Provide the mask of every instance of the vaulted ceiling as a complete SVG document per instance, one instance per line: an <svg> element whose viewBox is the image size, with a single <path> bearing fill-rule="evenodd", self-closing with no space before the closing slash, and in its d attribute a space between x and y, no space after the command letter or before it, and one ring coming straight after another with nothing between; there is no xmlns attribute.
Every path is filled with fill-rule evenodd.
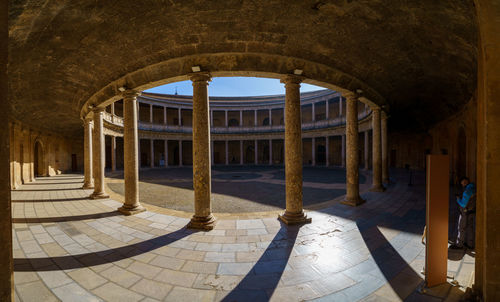
<svg viewBox="0 0 500 302"><path fill-rule="evenodd" d="M392 128L421 130L457 111L471 98L476 88L477 27L472 0L428 0L416 1L358 0L289 1L263 0L207 1L195 0L146 1L126 0L87 1L64 0L11 0L9 11L9 93L15 117L33 125L69 134L81 131L80 111L82 104L98 91L113 81L142 68L180 57L211 53L262 53L297 58L319 63L339 70L364 83L379 93L389 104Z"/></svg>

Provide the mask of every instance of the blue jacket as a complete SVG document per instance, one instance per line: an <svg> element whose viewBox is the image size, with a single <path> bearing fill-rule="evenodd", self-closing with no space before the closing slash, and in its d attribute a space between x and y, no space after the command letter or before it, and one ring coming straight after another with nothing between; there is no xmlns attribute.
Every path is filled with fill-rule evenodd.
<svg viewBox="0 0 500 302"><path fill-rule="evenodd" d="M471 197L476 194L476 189L474 183L469 183L465 188L462 197L457 197L457 203L463 208L465 208L467 205Z"/></svg>

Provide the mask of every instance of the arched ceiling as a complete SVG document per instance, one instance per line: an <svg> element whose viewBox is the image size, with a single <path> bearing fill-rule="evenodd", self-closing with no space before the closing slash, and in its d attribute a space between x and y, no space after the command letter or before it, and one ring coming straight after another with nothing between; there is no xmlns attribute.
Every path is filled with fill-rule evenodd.
<svg viewBox="0 0 500 302"><path fill-rule="evenodd" d="M362 83L384 98L390 109L392 128L420 130L448 116L463 106L473 95L476 85L477 28L472 1L440 0L405 1L369 0L278 1L272 0L202 1L177 0L163 1L109 0L104 1L76 0L10 0L9 29L9 93L15 117L36 126L71 134L81 131L80 110L84 103L110 83L144 68L182 57L204 54L235 53L260 53L273 56L289 57L324 65L350 76L348 81Z"/></svg>

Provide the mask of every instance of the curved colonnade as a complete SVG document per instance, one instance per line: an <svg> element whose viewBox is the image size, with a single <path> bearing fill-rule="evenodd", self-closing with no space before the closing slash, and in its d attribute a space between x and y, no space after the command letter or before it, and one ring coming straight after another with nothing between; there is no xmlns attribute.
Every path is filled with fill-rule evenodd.
<svg viewBox="0 0 500 302"><path fill-rule="evenodd" d="M355 206L364 202L359 196L359 179L358 170L361 162L367 170L372 162L373 168L373 191L383 191L382 181L388 181L387 150L387 117L380 107L368 102L370 106L359 101L361 95L354 93L339 93L327 89L300 94L300 84L304 78L289 74L282 79L287 93L280 96L246 97L233 98L215 97L209 99L207 86L211 78L209 73L192 73L193 97L173 95L142 94L130 89L123 91L121 100L117 100L105 107L95 107L85 120L85 179L84 188L95 188L91 198L107 198L104 188L104 171L106 166L114 170L122 165L125 170L125 205L118 210L126 214L133 214L145 211L138 198L138 167L162 167L192 165L195 200L195 212L189 227L212 230L215 220L211 213L210 197L211 191L211 165L250 164L284 164L286 177L286 210L279 218L288 224L310 222L302 208L302 165L346 166L347 182L347 192L344 203Z"/></svg>

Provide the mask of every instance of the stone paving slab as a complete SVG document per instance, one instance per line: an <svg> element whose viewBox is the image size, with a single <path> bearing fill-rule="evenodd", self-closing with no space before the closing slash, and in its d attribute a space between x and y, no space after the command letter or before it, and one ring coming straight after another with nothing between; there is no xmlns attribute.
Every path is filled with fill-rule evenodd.
<svg viewBox="0 0 500 302"><path fill-rule="evenodd" d="M275 216L226 215L211 232L199 232L186 229L188 218L167 214L154 208L134 216L121 216L115 212L120 203L112 199L92 200L87 198L91 191L81 189L81 176L71 174L71 182L62 176L37 179L36 185L23 185L20 191L13 191L13 241L15 269L14 275L17 301L265 301L385 301L446 299L450 301L458 300L465 288L446 286L422 295L417 290L424 280L420 272L423 266L425 251L420 239L424 223L423 186L408 187L405 183L391 185L385 193L363 193L368 203L356 208L335 204L307 214L314 220L311 224L300 226L288 226L281 224ZM449 271L462 286L471 284L474 266L474 254L469 252L454 260L449 260Z"/></svg>

